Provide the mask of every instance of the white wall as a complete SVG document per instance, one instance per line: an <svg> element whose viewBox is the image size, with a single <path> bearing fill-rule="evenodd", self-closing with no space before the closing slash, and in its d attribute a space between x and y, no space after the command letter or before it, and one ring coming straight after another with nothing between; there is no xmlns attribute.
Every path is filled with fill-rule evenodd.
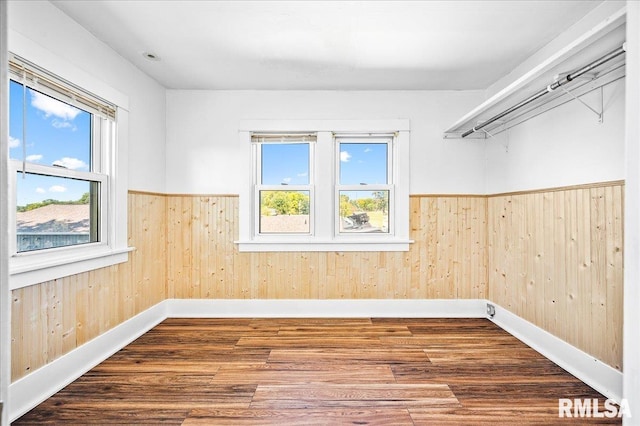
<svg viewBox="0 0 640 426"><path fill-rule="evenodd" d="M496 136L487 142L487 193L497 193L564 186L624 179L625 175L625 80L621 79L604 87L604 123L599 123L596 115L577 101L572 101L538 116ZM585 102L597 110L600 108L600 91L596 90L582 97Z"/></svg>
<svg viewBox="0 0 640 426"><path fill-rule="evenodd" d="M8 1L9 28L98 79L125 95L129 97L129 189L163 192L165 188L164 176L165 162L165 91L163 87L135 67L50 3L46 1ZM13 42L9 36L9 51Z"/></svg>
<svg viewBox="0 0 640 426"><path fill-rule="evenodd" d="M638 424L640 416L640 357L640 342L638 338L640 334L640 122L638 118L640 114L640 2L628 1L627 70L629 81L627 89L626 116L626 153L627 161L626 166L627 174L625 198L625 234L624 261L625 266L624 277L624 320L623 353L624 376L623 383L623 397L627 399L633 418L625 418L623 424L627 426Z"/></svg>
<svg viewBox="0 0 640 426"><path fill-rule="evenodd" d="M0 412L0 425L9 424L9 390L11 371L11 294L9 284L9 267L8 209L2 208L0 212L0 339L0 401L2 401L2 408ZM5 201L8 197L8 105L7 44L7 11L6 2L0 2L0 83L2 87L0 91L0 198Z"/></svg>
<svg viewBox="0 0 640 426"><path fill-rule="evenodd" d="M198 91L168 90L167 95L167 167L166 171L167 193L237 194L242 191L241 178L251 164L238 145L238 127L240 119L409 119L411 124L411 194L438 193L484 193L484 143L476 140L452 141L441 138L444 128L482 100L483 92L381 91Z"/></svg>

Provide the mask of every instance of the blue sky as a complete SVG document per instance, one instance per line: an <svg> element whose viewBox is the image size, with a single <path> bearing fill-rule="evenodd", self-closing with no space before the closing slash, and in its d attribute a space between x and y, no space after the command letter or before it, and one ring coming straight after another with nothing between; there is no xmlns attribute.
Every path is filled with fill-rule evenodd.
<svg viewBox="0 0 640 426"><path fill-rule="evenodd" d="M11 81L10 92L9 154L11 159L23 161L23 149L26 149L26 162L50 166L54 165L80 171L90 171L91 114L31 89L27 89L26 98L26 131L23 135L24 102L22 84ZM77 200L89 189L88 182L48 177L20 173L17 178L17 205L21 206L46 199L69 200Z"/></svg>
<svg viewBox="0 0 640 426"><path fill-rule="evenodd" d="M376 184L387 184L387 144L379 143L340 143L340 184L345 185Z"/></svg>
<svg viewBox="0 0 640 426"><path fill-rule="evenodd" d="M267 144L262 144L262 185L279 185L283 184L294 185L304 185L309 184L309 144Z"/></svg>
<svg viewBox="0 0 640 426"><path fill-rule="evenodd" d="M387 184L387 145L382 143L340 143L340 185L358 185L362 183L371 184ZM305 185L309 183L309 149L308 144L262 144L262 185Z"/></svg>

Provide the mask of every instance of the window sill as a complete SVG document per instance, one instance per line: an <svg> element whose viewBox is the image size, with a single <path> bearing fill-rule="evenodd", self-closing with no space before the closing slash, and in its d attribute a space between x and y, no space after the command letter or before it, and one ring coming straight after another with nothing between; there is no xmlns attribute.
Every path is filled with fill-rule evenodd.
<svg viewBox="0 0 640 426"><path fill-rule="evenodd" d="M132 247L127 247L119 249L113 249L103 246L94 246L90 247L74 247L53 252L31 253L16 255L10 258L10 289L12 290L60 278L114 265L128 261L128 253L136 249Z"/></svg>
<svg viewBox="0 0 640 426"><path fill-rule="evenodd" d="M353 252L357 251L362 252L401 252L408 251L410 244L414 242L413 240L403 240L387 239L383 241L379 240L374 241L370 240L357 239L359 240L339 241L334 240L324 241L307 241L303 242L297 241L270 240L250 241L237 241L239 252Z"/></svg>

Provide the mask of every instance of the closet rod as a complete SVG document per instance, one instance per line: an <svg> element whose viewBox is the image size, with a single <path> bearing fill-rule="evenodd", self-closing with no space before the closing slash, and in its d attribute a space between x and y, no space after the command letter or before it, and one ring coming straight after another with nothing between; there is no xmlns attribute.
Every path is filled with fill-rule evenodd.
<svg viewBox="0 0 640 426"><path fill-rule="evenodd" d="M623 43L620 47L593 62L574 72L569 74L524 100L467 131L462 133L461 137L464 138L515 111L549 93L563 85L581 76L598 67L624 53L626 47L626 43Z"/></svg>

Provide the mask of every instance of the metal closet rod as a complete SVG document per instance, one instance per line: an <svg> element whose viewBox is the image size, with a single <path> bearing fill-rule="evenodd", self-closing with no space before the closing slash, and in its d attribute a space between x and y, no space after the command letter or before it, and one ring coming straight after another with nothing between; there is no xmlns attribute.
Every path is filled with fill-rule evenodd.
<svg viewBox="0 0 640 426"><path fill-rule="evenodd" d="M486 126L521 108L558 88L563 85L585 74L611 60L622 54L626 51L626 43L623 43L620 47L607 54L593 62L570 74L569 74L526 99L498 114L494 116L482 123L463 133L460 137L464 138L480 130Z"/></svg>

